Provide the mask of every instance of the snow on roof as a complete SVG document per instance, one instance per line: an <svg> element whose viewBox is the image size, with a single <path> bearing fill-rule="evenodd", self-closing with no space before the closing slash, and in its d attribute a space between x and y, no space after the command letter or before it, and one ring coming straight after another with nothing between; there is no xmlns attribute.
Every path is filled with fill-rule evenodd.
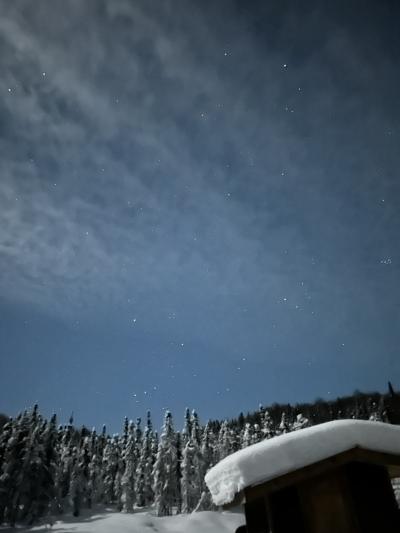
<svg viewBox="0 0 400 533"><path fill-rule="evenodd" d="M243 449L223 459L206 474L205 480L210 490L215 505L223 505L232 502L235 495L246 487L252 486L262 483L356 447L360 447L367 450L400 455L400 427L384 423L358 420L338 420L299 430L266 440Z"/></svg>

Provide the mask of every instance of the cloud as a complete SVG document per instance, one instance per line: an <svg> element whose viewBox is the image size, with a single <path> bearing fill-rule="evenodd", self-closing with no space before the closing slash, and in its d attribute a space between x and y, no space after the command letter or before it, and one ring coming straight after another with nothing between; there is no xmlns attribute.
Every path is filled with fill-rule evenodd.
<svg viewBox="0 0 400 533"><path fill-rule="evenodd" d="M355 213L348 207L341 179L337 186L329 169L338 151L345 162L343 181L349 174L348 161L364 169L363 154L339 143L343 115L351 112L355 122L343 135L350 137L359 126L362 104L354 97L333 117L344 88L329 77L332 71L323 62L350 48L346 72L349 77L360 53L353 49L345 33L336 31L302 62L288 64L293 48L260 47L259 37L249 31L228 2L223 17L220 8L178 5L174 3L70 2L56 8L51 2L8 4L0 18L3 75L0 82L4 142L1 149L0 228L1 293L8 300L31 303L62 316L120 306L130 298L160 302L165 308L188 296L201 303L238 299L240 305L251 298L270 310L287 294L301 299L300 281L307 276L316 256L321 266L310 282L324 288L333 275L328 259L335 253L350 280L358 260L357 225L348 231L348 218ZM370 79L371 69L364 61L363 81ZM291 28L290 15L280 29ZM377 111L370 120L374 123L379 115ZM340 260L342 250L350 255Z"/></svg>
<svg viewBox="0 0 400 533"><path fill-rule="evenodd" d="M213 165L207 158L206 146L200 158L202 147L190 138L193 132L192 123L202 121L200 100L218 105L225 89L216 72L210 73L207 66L192 61L199 49L186 48L188 32L175 29L170 35L159 17L124 2L104 5L105 13L98 17L90 8L71 2L64 14L45 9L45 3L33 10L27 2L9 10L0 22L6 56L7 75L2 78L0 90L5 94L3 115L7 120L8 135L2 151L1 220L0 250L3 263L2 293L10 299L27 300L62 312L87 299L108 301L124 299L128 291L158 291L171 282L190 284L192 279L205 286L214 276L214 290L238 284L237 274L242 269L253 271L259 246L243 233L241 222L250 227L240 205L228 196L229 191L211 187L207 176ZM96 21L83 27L80 20L89 20L92 15ZM113 31L119 28L122 32L117 40ZM222 182L221 169L213 172ZM208 54L216 43L209 42ZM175 92L184 89L181 99ZM222 140L214 152L221 150Z"/></svg>

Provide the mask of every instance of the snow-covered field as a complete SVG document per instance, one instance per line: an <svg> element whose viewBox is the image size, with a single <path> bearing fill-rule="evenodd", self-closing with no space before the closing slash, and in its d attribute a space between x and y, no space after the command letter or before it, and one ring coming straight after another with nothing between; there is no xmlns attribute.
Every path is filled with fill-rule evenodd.
<svg viewBox="0 0 400 533"><path fill-rule="evenodd" d="M57 521L52 525L43 525L30 528L0 528L1 533L11 532L54 533L172 533L234 533L237 527L245 522L244 516L240 513L228 512L216 512L208 511L193 513L189 515L178 515L170 517L157 518L147 511L130 514L111 512L105 512L75 519L71 518L61 521Z"/></svg>

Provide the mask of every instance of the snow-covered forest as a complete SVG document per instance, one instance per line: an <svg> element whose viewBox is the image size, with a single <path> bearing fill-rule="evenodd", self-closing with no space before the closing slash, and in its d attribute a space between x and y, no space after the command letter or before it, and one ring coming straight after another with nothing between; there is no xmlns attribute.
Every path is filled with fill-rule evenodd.
<svg viewBox="0 0 400 533"><path fill-rule="evenodd" d="M157 517L214 508L203 477L208 469L229 454L255 443L323 421L327 418L360 418L388 421L386 396L356 395L344 403L345 411L337 410L337 402L316 402L307 417L289 405L285 407L276 405L266 409L260 406L258 412L229 421L213 421L202 425L196 412L185 409L182 431L175 430L172 414L167 410L160 436L153 427L150 411L144 423L138 418L135 423L126 417L121 434L109 435L105 427L99 432L74 427L72 417L67 425L59 426L55 415L48 421L41 415L37 406L7 421L0 430L0 522L12 526L17 523L32 524L47 515L79 515L85 509L91 509L99 504L125 512L152 506Z"/></svg>

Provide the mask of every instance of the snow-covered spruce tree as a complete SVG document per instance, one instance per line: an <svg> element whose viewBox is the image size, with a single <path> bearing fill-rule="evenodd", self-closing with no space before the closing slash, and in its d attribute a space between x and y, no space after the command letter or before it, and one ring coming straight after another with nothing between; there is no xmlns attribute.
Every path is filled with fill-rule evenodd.
<svg viewBox="0 0 400 533"><path fill-rule="evenodd" d="M126 417L124 418L123 437L123 446L124 448L127 444L128 439L129 437L129 433L130 423L128 417Z"/></svg>
<svg viewBox="0 0 400 533"><path fill-rule="evenodd" d="M114 486L115 497L115 501L118 512L123 509L122 494L122 478L125 471L125 464L123 454L123 440L117 437L117 451L116 449L117 457L117 467Z"/></svg>
<svg viewBox="0 0 400 533"><path fill-rule="evenodd" d="M278 435L284 434L290 432L290 425L287 419L287 416L285 412L283 410L281 417L281 419L277 432Z"/></svg>
<svg viewBox="0 0 400 533"><path fill-rule="evenodd" d="M102 453L103 449L101 445L101 437L97 436L96 432L93 428L91 436L90 459L88 469L87 498L86 496L88 509L92 508L93 505L102 501L104 492L102 474Z"/></svg>
<svg viewBox="0 0 400 533"><path fill-rule="evenodd" d="M250 423L246 423L240 438L240 445L241 449L245 448L251 445L252 443L253 433L253 429Z"/></svg>
<svg viewBox="0 0 400 533"><path fill-rule="evenodd" d="M85 499L87 508L90 509L92 508L93 499L92 486L92 478L91 476L92 472L91 468L92 464L92 459L96 448L97 436L95 428L92 428L90 435L87 436L88 443L87 452L88 456L87 463L87 473L86 492Z"/></svg>
<svg viewBox="0 0 400 533"><path fill-rule="evenodd" d="M53 415L49 423L45 422L37 426L36 436L33 436L32 441L33 449L29 459L30 463L29 469L26 473L28 484L30 489L26 496L26 502L24 506L24 514L21 518L32 524L42 517L54 511L56 466L58 457L56 443L57 439L56 420L56 415Z"/></svg>
<svg viewBox="0 0 400 533"><path fill-rule="evenodd" d="M184 420L184 425L181 434L181 443L183 450L186 445L186 444L189 440L191 435L191 431L192 419L189 408L187 407L186 406Z"/></svg>
<svg viewBox="0 0 400 533"><path fill-rule="evenodd" d="M126 439L127 438L122 457L124 466L124 471L121 478L121 493L122 510L125 512L133 512L135 500L135 473L137 465L137 449L136 436L134 431L132 431L127 433Z"/></svg>
<svg viewBox="0 0 400 533"><path fill-rule="evenodd" d="M21 493L25 491L24 485L25 469L27 465L26 457L28 456L33 432L37 426L37 405L31 413L25 412L17 417L13 424L11 435L7 443L4 455L2 468L0 476L0 522L5 522L14 526L19 516Z"/></svg>
<svg viewBox="0 0 400 533"><path fill-rule="evenodd" d="M176 503L176 509L175 511L177 515L182 512L182 505L181 488L180 481L182 477L181 467L182 463L183 451L182 436L180 432L176 432L176 449L177 453L176 470L176 478L178 482L178 497Z"/></svg>
<svg viewBox="0 0 400 533"><path fill-rule="evenodd" d="M268 439L273 437L276 434L274 428L274 424L269 412L267 411L266 410L263 414L262 418L261 427L261 431L264 439Z"/></svg>
<svg viewBox="0 0 400 533"><path fill-rule="evenodd" d="M119 451L117 439L117 435L112 438L108 436L103 453L103 484L104 488L103 503L108 504L113 504L116 499L116 493L119 491L115 485L119 459L118 455Z"/></svg>
<svg viewBox="0 0 400 533"><path fill-rule="evenodd" d="M44 422L36 405L32 412L18 417L14 426L7 444L0 480L0 511L6 521L13 525L18 521L24 521L30 524L48 512L54 493L54 455L55 451L54 442L56 437L55 416L51 419L50 423ZM4 490L7 494L7 501L4 507Z"/></svg>
<svg viewBox="0 0 400 533"><path fill-rule="evenodd" d="M235 445L233 441L233 436L231 431L226 420L222 424L219 433L218 438L217 451L218 459L219 461L231 454L235 449Z"/></svg>
<svg viewBox="0 0 400 533"><path fill-rule="evenodd" d="M193 410L191 421L191 435L185 446L182 456L181 473L181 486L182 508L182 513L190 513L195 509L200 500L203 486L203 475L204 469L203 462L203 458L200 452L200 430L197 413Z"/></svg>
<svg viewBox="0 0 400 533"><path fill-rule="evenodd" d="M106 427L107 426L103 425L101 434L97 440L97 450L98 454L102 457L103 455L104 449L106 445L107 441L107 432Z"/></svg>
<svg viewBox="0 0 400 533"><path fill-rule="evenodd" d="M8 497L6 488L7 486L7 478L6 474L8 466L6 462L7 454L9 454L9 444L13 435L15 422L13 420L9 420L3 427L0 436L0 525L3 521L4 511L7 505Z"/></svg>
<svg viewBox="0 0 400 533"><path fill-rule="evenodd" d="M48 505L48 512L53 515L58 512L57 485L57 477L58 467L60 460L60 450L59 433L57 427L57 417L55 413L51 419L49 425L47 425L42 434L43 446L45 460L44 464L45 468L43 475L43 485L46 487L44 491L49 500Z"/></svg>
<svg viewBox="0 0 400 533"><path fill-rule="evenodd" d="M13 420L9 419L3 426L1 429L0 436L0 474L2 470L3 461L7 446L8 442L11 437L12 432L13 428Z"/></svg>
<svg viewBox="0 0 400 533"><path fill-rule="evenodd" d="M233 453L241 449L241 442L242 432L237 427L229 425L229 432L231 444L232 450L231 448L231 453Z"/></svg>
<svg viewBox="0 0 400 533"><path fill-rule="evenodd" d="M68 495L70 486L72 469L73 465L75 445L74 442L75 438L75 431L73 425L73 415L71 415L68 426L59 427L57 442L58 440L58 462L55 475L55 507L58 513L63 513L68 506Z"/></svg>
<svg viewBox="0 0 400 533"><path fill-rule="evenodd" d="M291 431L296 431L310 426L310 423L308 419L304 417L300 412L296 417L296 418L291 427Z"/></svg>
<svg viewBox="0 0 400 533"><path fill-rule="evenodd" d="M194 510L195 511L200 511L211 510L215 508L212 502L211 495L204 479L206 473L217 461L215 454L216 452L214 444L215 438L214 434L211 429L209 421L207 423L203 430L200 447L200 460L198 468L199 468L200 492L201 493L200 498Z"/></svg>
<svg viewBox="0 0 400 533"><path fill-rule="evenodd" d="M74 516L79 516L82 504L82 497L83 485L81 472L81 468L79 463L77 447L73 447L73 458L71 474L69 491L68 492L68 500L71 507Z"/></svg>
<svg viewBox="0 0 400 533"><path fill-rule="evenodd" d="M57 507L60 513L63 513L68 506L68 502L67 502L69 490L74 459L74 453L76 449L69 435L68 429L64 428L59 451L59 460L56 472L56 480L55 484Z"/></svg>
<svg viewBox="0 0 400 533"><path fill-rule="evenodd" d="M190 513L195 507L199 500L198 488L195 483L196 474L195 471L195 463L196 447L190 437L186 444L182 455L181 472L182 476L180 481L181 483L182 511L184 513Z"/></svg>
<svg viewBox="0 0 400 533"><path fill-rule="evenodd" d="M263 436L260 425L256 423L255 425L254 423L253 430L251 440L251 444L254 444L260 442L263 438Z"/></svg>
<svg viewBox="0 0 400 533"><path fill-rule="evenodd" d="M151 438L151 454L153 466L154 467L158 453L159 441L158 432L153 430Z"/></svg>
<svg viewBox="0 0 400 533"><path fill-rule="evenodd" d="M190 423L191 421L191 430L190 437L195 444L199 447L201 442L201 430L198 415L196 411L192 410L191 418Z"/></svg>
<svg viewBox="0 0 400 533"><path fill-rule="evenodd" d="M166 411L163 428L159 443L157 456L153 470L153 488L155 500L155 508L157 516L164 516L171 515L179 502L179 484L177 476L177 457L176 436L174 430L171 412Z"/></svg>
<svg viewBox="0 0 400 533"><path fill-rule="evenodd" d="M151 417L150 411L147 412L147 423L143 435L136 473L136 482L135 484L136 500L137 505L141 507L148 506L154 501L154 495L152 487L153 482L152 473L154 461L152 455L152 441L153 437Z"/></svg>
<svg viewBox="0 0 400 533"><path fill-rule="evenodd" d="M74 457L69 490L69 502L72 508L73 514L75 516L79 516L82 508L87 504L87 490L89 479L89 475L90 453L89 449L90 445L90 437L85 437L80 447L74 447Z"/></svg>
<svg viewBox="0 0 400 533"><path fill-rule="evenodd" d="M203 466L202 477L204 477L209 468L211 468L216 462L214 458L215 454L213 444L214 436L211 430L209 421L204 428L201 441L200 452L202 456L203 460Z"/></svg>
<svg viewBox="0 0 400 533"><path fill-rule="evenodd" d="M137 448L140 448L142 438L141 419L139 416L136 420L136 425L133 425L135 437Z"/></svg>
<svg viewBox="0 0 400 533"><path fill-rule="evenodd" d="M20 467L16 478L15 495L15 499L12 512L12 523L19 521L25 521L28 517L29 512L31 505L38 495L38 488L35 484L35 475L38 469L40 459L39 456L41 443L39 439L40 431L39 425L36 418L35 422L32 421L29 429L29 433L25 440L25 443L20 458Z"/></svg>

